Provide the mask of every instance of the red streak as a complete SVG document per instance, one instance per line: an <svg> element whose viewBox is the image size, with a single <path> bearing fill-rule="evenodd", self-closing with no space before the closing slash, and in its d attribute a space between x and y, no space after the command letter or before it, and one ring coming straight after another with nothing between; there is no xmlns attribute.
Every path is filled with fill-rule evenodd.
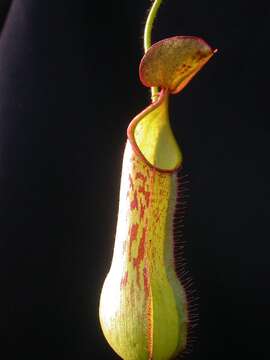
<svg viewBox="0 0 270 360"><path fill-rule="evenodd" d="M140 220L142 220L144 216L145 208L146 208L142 203L141 198L140 200Z"/></svg>
<svg viewBox="0 0 270 360"><path fill-rule="evenodd" d="M149 207L150 197L150 193L149 191L145 191L144 187L142 186L140 186L138 191L144 195L146 202L146 206Z"/></svg>
<svg viewBox="0 0 270 360"><path fill-rule="evenodd" d="M127 270L121 280L120 287L121 289L126 286L128 279L128 272Z"/></svg>
<svg viewBox="0 0 270 360"><path fill-rule="evenodd" d="M130 186L133 191L134 187L134 186L132 178L130 174L129 175Z"/></svg>
<svg viewBox="0 0 270 360"><path fill-rule="evenodd" d="M129 251L129 262L131 259L131 250L132 244L136 239L137 238L138 226L140 225L136 224L132 224L130 230L130 234Z"/></svg>
<svg viewBox="0 0 270 360"><path fill-rule="evenodd" d="M145 252L145 248L146 232L147 228L145 227L144 226L138 249L138 254L136 258L133 258L133 263L134 269L135 267L137 271L137 275L136 278L138 287L140 287L139 276L139 266L142 261L143 261Z"/></svg>
<svg viewBox="0 0 270 360"><path fill-rule="evenodd" d="M144 267L143 272L144 287L144 291L146 296L146 299L149 295L149 278L148 271L146 267Z"/></svg>
<svg viewBox="0 0 270 360"><path fill-rule="evenodd" d="M130 205L132 211L133 210L136 208L138 211L138 203L137 192L135 189L134 196L134 197Z"/></svg>

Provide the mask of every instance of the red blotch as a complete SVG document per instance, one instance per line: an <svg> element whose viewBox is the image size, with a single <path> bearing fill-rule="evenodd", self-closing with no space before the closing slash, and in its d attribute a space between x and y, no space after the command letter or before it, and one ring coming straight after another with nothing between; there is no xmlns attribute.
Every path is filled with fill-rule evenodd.
<svg viewBox="0 0 270 360"><path fill-rule="evenodd" d="M145 182L147 179L147 178L143 173L139 172L137 172L136 175L136 179L139 179L143 181L144 184Z"/></svg>
<svg viewBox="0 0 270 360"><path fill-rule="evenodd" d="M138 249L138 253L136 258L133 258L133 265L136 270L137 274L136 279L138 287L140 287L139 276L139 266L142 261L143 261L145 253L145 249L146 233L147 228L145 227L144 226Z"/></svg>
<svg viewBox="0 0 270 360"><path fill-rule="evenodd" d="M134 196L134 197L130 205L131 209L132 210L137 209L138 211L138 203L137 192L135 189Z"/></svg>
<svg viewBox="0 0 270 360"><path fill-rule="evenodd" d="M137 224L132 224L129 232L130 234L129 251L129 262L131 259L131 250L132 244L136 239L139 225Z"/></svg>
<svg viewBox="0 0 270 360"><path fill-rule="evenodd" d="M124 275L121 279L120 287L121 289L126 286L128 279L128 271L126 271Z"/></svg>

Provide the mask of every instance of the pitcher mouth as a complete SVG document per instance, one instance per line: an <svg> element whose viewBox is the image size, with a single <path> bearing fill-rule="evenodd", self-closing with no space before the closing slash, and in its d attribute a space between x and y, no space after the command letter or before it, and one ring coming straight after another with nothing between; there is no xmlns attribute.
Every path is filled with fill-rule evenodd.
<svg viewBox="0 0 270 360"><path fill-rule="evenodd" d="M162 89L157 100L149 106L132 120L127 130L127 135L134 151L150 166L161 172L173 172L180 168L182 161L182 154L173 134L170 124L168 111L169 91L166 89Z"/></svg>

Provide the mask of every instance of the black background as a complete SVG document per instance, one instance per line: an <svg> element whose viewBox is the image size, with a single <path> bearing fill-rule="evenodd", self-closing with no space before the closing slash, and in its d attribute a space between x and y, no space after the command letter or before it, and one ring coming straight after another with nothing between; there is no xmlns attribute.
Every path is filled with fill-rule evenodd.
<svg viewBox="0 0 270 360"><path fill-rule="evenodd" d="M8 347L8 359L17 359L22 355L82 359L118 359L103 338L98 321L98 304L100 290L111 260L117 216L119 183L126 128L130 120L149 103L149 92L138 81L138 64L143 53L142 38L144 21L150 4L148 0L126 1L103 1L69 0L61 1L14 0L4 25L10 1L2 1L0 6L2 27L0 42L0 319L1 356ZM188 359L197 360L252 358L261 360L269 358L269 195L269 6L267 1L189 1L167 0L160 10L153 34L154 41L174 35L198 35L220 50L182 93L171 98L171 118L173 127L184 154L184 172L190 179L190 197L185 225L186 259L200 297L198 339Z"/></svg>

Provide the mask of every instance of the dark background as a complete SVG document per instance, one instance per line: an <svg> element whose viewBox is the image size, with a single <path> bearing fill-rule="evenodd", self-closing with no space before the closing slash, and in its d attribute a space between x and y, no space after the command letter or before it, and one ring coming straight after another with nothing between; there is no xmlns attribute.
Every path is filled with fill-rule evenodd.
<svg viewBox="0 0 270 360"><path fill-rule="evenodd" d="M22 355L82 359L118 359L103 338L98 321L99 293L111 259L117 215L120 175L126 128L130 120L149 103L149 93L138 80L138 64L143 53L142 42L143 25L150 2L146 0L114 1L61 0L57 1L15 0L7 17L10 1L0 1L0 17L2 28L0 43L0 352L1 358L16 359ZM171 121L184 153L184 173L190 176L190 198L185 224L186 259L200 297L199 306L200 322L193 352L187 359L198 360L251 358L263 360L269 358L269 249L269 14L268 1L189 1L167 0L161 8L153 35L154 41L174 35L198 35L220 50L184 91L171 99ZM2 356L8 348L8 357Z"/></svg>

